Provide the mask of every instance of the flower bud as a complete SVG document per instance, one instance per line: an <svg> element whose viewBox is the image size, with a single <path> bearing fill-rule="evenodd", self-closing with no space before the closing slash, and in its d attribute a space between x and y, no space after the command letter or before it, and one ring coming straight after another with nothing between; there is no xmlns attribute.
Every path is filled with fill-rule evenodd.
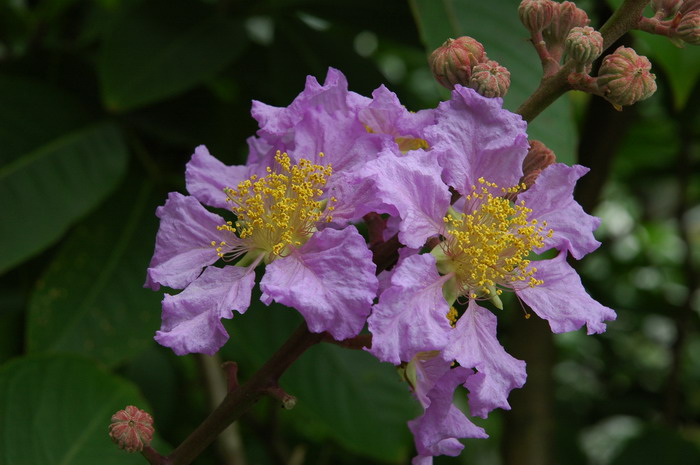
<svg viewBox="0 0 700 465"><path fill-rule="evenodd" d="M113 441L121 448L129 452L142 451L144 446L149 446L154 433L153 420L150 414L133 406L128 406L124 409L117 412L112 416L109 428L109 434Z"/></svg>
<svg viewBox="0 0 700 465"><path fill-rule="evenodd" d="M475 90L481 95L487 97L503 97L507 92L510 85L510 73L506 68L500 65L496 61L490 60L484 63L481 63L473 67L471 77L468 86Z"/></svg>
<svg viewBox="0 0 700 465"><path fill-rule="evenodd" d="M681 6L684 0L652 0L651 5L653 10L655 14L659 14L662 19L667 18L676 14Z"/></svg>
<svg viewBox="0 0 700 465"><path fill-rule="evenodd" d="M486 60L486 56L483 45L471 37L465 36L455 39L449 39L440 47L433 52L429 58L429 64L434 76L439 83L448 89L452 90L455 84L467 85L472 72L472 67L477 64Z"/></svg>
<svg viewBox="0 0 700 465"><path fill-rule="evenodd" d="M593 28L588 26L582 27L575 27L571 29L565 41L565 49L568 56L576 62L582 64L587 64L591 63L601 55L603 50L603 38L601 34Z"/></svg>
<svg viewBox="0 0 700 465"><path fill-rule="evenodd" d="M523 175L521 179L521 184L525 184L526 189L534 185L537 178L544 169L556 162L556 157L553 151L540 141L536 140L529 140L530 148L523 162Z"/></svg>
<svg viewBox="0 0 700 465"><path fill-rule="evenodd" d="M560 43L564 41L572 28L587 26L590 21L585 11L577 7L573 2L566 1L556 4L555 10L552 22L548 28L544 32L545 38L554 43Z"/></svg>
<svg viewBox="0 0 700 465"><path fill-rule="evenodd" d="M597 82L599 88L610 102L616 105L626 106L648 98L656 91L655 75L650 73L651 63L646 57L640 56L631 48L620 46L614 53L605 57L599 70Z"/></svg>
<svg viewBox="0 0 700 465"><path fill-rule="evenodd" d="M548 26L552 21L554 13L557 4L551 0L522 0L519 6L518 11L520 19L523 24L529 31L534 32L540 31Z"/></svg>
<svg viewBox="0 0 700 465"><path fill-rule="evenodd" d="M695 10L687 13L688 14L683 15L677 29L677 37L689 44L694 45L700 45L700 10Z"/></svg>
<svg viewBox="0 0 700 465"><path fill-rule="evenodd" d="M684 15L693 11L695 11L700 10L700 0L683 0L679 11L681 15Z"/></svg>

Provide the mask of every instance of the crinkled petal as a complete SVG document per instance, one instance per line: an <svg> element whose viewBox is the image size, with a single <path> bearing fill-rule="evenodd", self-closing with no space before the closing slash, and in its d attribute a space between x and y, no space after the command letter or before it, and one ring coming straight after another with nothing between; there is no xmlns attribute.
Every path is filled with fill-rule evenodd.
<svg viewBox="0 0 700 465"><path fill-rule="evenodd" d="M276 141L280 144L274 144L278 150L292 150L296 148L288 134L303 118L307 110L317 108L332 116L345 113L356 113L360 108L369 105L370 99L348 91L347 79L338 69L329 68L324 84L320 85L314 76L307 76L305 88L288 107L275 107L257 101L253 101L252 116L258 121L260 128L257 134L269 142Z"/></svg>
<svg viewBox="0 0 700 465"><path fill-rule="evenodd" d="M229 337L220 318L233 318L232 309L244 314L250 304L251 291L254 284L255 274L253 270L234 266L219 268L211 266L206 269L201 276L180 293L174 296L166 294L163 301L162 325L155 338L161 345L172 348L177 355L184 355L190 353L203 353L212 355L222 347Z"/></svg>
<svg viewBox="0 0 700 465"><path fill-rule="evenodd" d="M409 427L414 436L418 456L413 459L413 465L431 463L427 458L439 455L457 456L464 447L457 439L462 438L484 438L488 437L483 429L475 425L452 403L455 388L460 384L466 383L471 376L471 371L463 367L457 367L447 371L436 383L428 394L430 403L422 416L409 422Z"/></svg>
<svg viewBox="0 0 700 465"><path fill-rule="evenodd" d="M538 271L534 275L536 279L542 279L544 284L532 288L528 287L517 292L518 296L539 316L548 321L553 332L560 333L576 330L587 324L587 334L602 333L607 329L604 321L615 320L616 314L613 310L598 303L586 292L577 273L566 261L566 252L562 252L553 259L534 262Z"/></svg>
<svg viewBox="0 0 700 465"><path fill-rule="evenodd" d="M225 241L228 236L224 231L218 231L216 227L224 223L223 218L208 211L193 197L171 192L164 206L158 207L156 214L161 220L156 239L155 251L147 271L147 278L145 286L157 291L162 285L177 289L183 289L202 273L202 268L219 260L216 250L211 245L212 241Z"/></svg>
<svg viewBox="0 0 700 465"><path fill-rule="evenodd" d="M372 254L367 247L364 240L353 226L342 230L326 229L316 233L306 244L289 256L273 261L267 268L260 285L262 292L261 300L268 305L273 300L298 310L305 318L311 332L327 331L338 341L357 335L363 327L376 294L378 283L375 273L376 267L372 261Z"/></svg>
<svg viewBox="0 0 700 465"><path fill-rule="evenodd" d="M466 311L459 319L444 354L445 358L456 360L461 366L476 369L477 373L468 379L465 386L470 390L469 399L470 410L473 415L485 418L489 412L495 408L511 409L506 399L512 389L522 387L526 379L525 362L515 359L506 352L497 339L497 319L495 315L471 300Z"/></svg>
<svg viewBox="0 0 700 465"><path fill-rule="evenodd" d="M373 180L376 186L378 199L385 204L394 206L401 218L399 229L399 240L409 247L420 248L429 237L439 234L444 228L443 218L450 206L450 194L447 186L440 181L440 168L431 152L416 151L407 156L395 155L384 152L376 159L366 164L360 172L362 176Z"/></svg>
<svg viewBox="0 0 700 465"><path fill-rule="evenodd" d="M412 139L420 140L425 138L425 128L435 123L434 109L421 110L415 113L408 111L400 102L396 94L388 90L386 86L382 85L372 93L372 101L367 107L360 110L359 118L365 126L374 133L387 135L396 143L402 142L410 146L407 140Z"/></svg>
<svg viewBox="0 0 700 465"><path fill-rule="evenodd" d="M435 258L429 254L407 256L397 267L391 279L391 286L382 293L377 304L372 308L372 314L368 320L369 329L373 336L372 346L370 352L381 360L397 365L404 361L409 361L420 352L443 349L447 343L451 327L446 316L449 310L449 306L442 294L442 287L445 281L436 271Z"/></svg>
<svg viewBox="0 0 700 465"><path fill-rule="evenodd" d="M481 177L502 187L508 187L517 185L522 174L522 163L528 151L528 144L525 121L521 117L502 108L502 100L498 98L488 98L480 96L472 89L456 85L450 101L440 103L437 110L437 124L426 129L428 140L443 169L442 175L445 182L464 195L470 194L472 185L477 185L477 180Z"/></svg>
<svg viewBox="0 0 700 465"><path fill-rule="evenodd" d="M221 208L228 208L227 197L223 189L227 187L236 188L240 182L248 177L248 170L246 166L228 166L212 156L204 145L200 145L196 149L191 159L187 164L185 173L187 190L193 196L202 203L209 206Z"/></svg>
<svg viewBox="0 0 700 465"><path fill-rule="evenodd" d="M595 239L593 232L600 225L600 220L584 212L582 208L573 198L573 191L577 180L590 170L580 165L569 166L559 163L548 166L539 176L536 182L530 189L519 195L519 200L525 201L527 207L533 209L529 217L547 222L547 228L551 228L554 232L552 238L546 240L545 247L537 252L554 247L560 250L568 250L574 258L579 259L596 249L600 246L600 242Z"/></svg>

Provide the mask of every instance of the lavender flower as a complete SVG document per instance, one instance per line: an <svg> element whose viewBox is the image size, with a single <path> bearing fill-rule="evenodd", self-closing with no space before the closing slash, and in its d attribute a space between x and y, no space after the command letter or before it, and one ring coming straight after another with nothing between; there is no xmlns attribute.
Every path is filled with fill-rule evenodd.
<svg viewBox="0 0 700 465"><path fill-rule="evenodd" d="M568 254L579 259L599 246L592 233L600 221L586 214L572 197L575 181L588 171L585 167L556 164L546 167L531 187L521 184L523 161L527 153L526 125L519 117L501 108L501 99L485 99L470 89L456 86L450 101L442 103L435 113L436 123L424 131L431 150L413 152L409 157L383 156L366 164L362 173L374 182L380 198L398 214L399 240L413 249L420 249L430 237L440 241L430 254L404 253L389 277L381 277L383 290L368 321L373 337L371 352L381 360L397 364L410 362L425 352L437 352L447 366L456 360L461 368L477 371L464 378L463 385L469 389L470 414L483 417L496 407L509 409L508 393L526 382L525 363L507 354L496 338L496 316L478 302L491 301L496 308L503 308L500 297L505 290L513 292L558 333L577 329L586 324L589 334L605 331L604 321L614 319L616 314L587 295L576 272L565 262ZM414 421L412 431L445 430L442 418L430 415L428 406L418 429ZM416 436L419 455L413 463L421 463L430 449L422 447L423 435ZM554 258L532 262L532 256L550 250L558 252ZM452 206L449 186L462 196ZM452 389L443 388L445 400L451 406ZM459 315L452 306L456 302L465 307ZM476 437L472 431L460 437Z"/></svg>

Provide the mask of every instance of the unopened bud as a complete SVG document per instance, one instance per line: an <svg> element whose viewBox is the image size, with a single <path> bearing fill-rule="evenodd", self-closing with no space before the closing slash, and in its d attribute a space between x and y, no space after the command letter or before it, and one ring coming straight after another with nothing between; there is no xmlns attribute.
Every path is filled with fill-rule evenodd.
<svg viewBox="0 0 700 465"><path fill-rule="evenodd" d="M700 10L695 10L687 13L688 14L683 15L677 29L677 37L687 43L693 45L700 45Z"/></svg>
<svg viewBox="0 0 700 465"><path fill-rule="evenodd" d="M481 62L486 60L486 56L483 45L471 37L465 36L455 39L449 39L440 47L433 52L429 59L429 64L434 76L439 83L448 89L452 90L455 84L468 85L472 71L472 67Z"/></svg>
<svg viewBox="0 0 700 465"><path fill-rule="evenodd" d="M599 70L597 82L599 88L611 103L622 106L631 105L652 95L656 90L655 75L650 72L651 64L647 58L639 55L631 48L620 46L614 53L605 57Z"/></svg>
<svg viewBox="0 0 700 465"><path fill-rule="evenodd" d="M653 12L659 15L662 19L667 18L676 14L681 6L684 0L652 0L651 4Z"/></svg>
<svg viewBox="0 0 700 465"><path fill-rule="evenodd" d="M585 11L579 8L572 2L567 1L555 4L556 6L552 22L548 28L544 32L545 38L554 43L560 43L565 40L572 28L587 26L590 21Z"/></svg>
<svg viewBox="0 0 700 465"><path fill-rule="evenodd" d="M522 0L519 6L518 11L520 19L523 24L529 31L534 32L540 31L549 26L552 21L556 6L556 3L551 0Z"/></svg>
<svg viewBox="0 0 700 465"><path fill-rule="evenodd" d="M143 450L143 446L149 446L154 433L153 420L150 414L133 406L128 406L124 409L117 412L112 416L109 428L109 434L113 441L121 448L128 452L135 452Z"/></svg>
<svg viewBox="0 0 700 465"><path fill-rule="evenodd" d="M481 95L487 97L503 97L507 92L510 85L510 74L508 70L495 61L491 60L474 66L470 80L469 86L475 90Z"/></svg>
<svg viewBox="0 0 700 465"><path fill-rule="evenodd" d="M553 151L540 141L536 140L529 140L530 147L528 153L523 162L523 176L521 179L521 184L525 184L526 189L534 185L537 178L544 169L556 162L556 157Z"/></svg>
<svg viewBox="0 0 700 465"><path fill-rule="evenodd" d="M700 0L683 0L682 4L680 7L679 13L683 15L684 15L691 12L691 11L695 11L700 10Z"/></svg>
<svg viewBox="0 0 700 465"><path fill-rule="evenodd" d="M591 63L601 55L603 50L603 38L601 34L593 28L588 26L582 27L575 27L571 29L565 41L565 49L568 56L577 63L583 64L587 64Z"/></svg>

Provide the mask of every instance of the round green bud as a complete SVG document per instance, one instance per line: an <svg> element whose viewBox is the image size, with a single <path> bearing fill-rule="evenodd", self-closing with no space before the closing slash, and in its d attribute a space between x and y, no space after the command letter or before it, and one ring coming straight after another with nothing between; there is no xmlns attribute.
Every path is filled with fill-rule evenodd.
<svg viewBox="0 0 700 465"><path fill-rule="evenodd" d="M555 9L557 4L551 0L522 0L519 6L518 11L520 19L525 27L532 32L540 31L548 26L552 21Z"/></svg>
<svg viewBox="0 0 700 465"><path fill-rule="evenodd" d="M677 28L677 37L689 44L694 45L700 45L700 10L695 10L687 13L688 14L683 15Z"/></svg>
<svg viewBox="0 0 700 465"><path fill-rule="evenodd" d="M510 74L508 70L495 61L490 60L484 63L481 63L473 67L471 77L469 82L469 86L485 97L501 97L505 96L510 85Z"/></svg>
<svg viewBox="0 0 700 465"><path fill-rule="evenodd" d="M612 54L605 57L602 63L598 74L597 85L607 99L613 104L623 106L631 105L649 97L656 91L655 75L650 72L651 64L647 58L639 55L631 48L621 46Z"/></svg>
<svg viewBox="0 0 700 465"><path fill-rule="evenodd" d="M591 63L601 55L603 50L603 38L601 34L593 28L588 26L582 27L575 27L571 29L565 41L565 50L568 57L578 63L583 64L587 64Z"/></svg>
<svg viewBox="0 0 700 465"><path fill-rule="evenodd" d="M483 45L471 37L465 36L455 39L449 39L440 47L433 52L429 58L429 65L434 76L439 83L448 89L452 90L455 84L468 85L472 70L475 65L486 60L486 56Z"/></svg>

